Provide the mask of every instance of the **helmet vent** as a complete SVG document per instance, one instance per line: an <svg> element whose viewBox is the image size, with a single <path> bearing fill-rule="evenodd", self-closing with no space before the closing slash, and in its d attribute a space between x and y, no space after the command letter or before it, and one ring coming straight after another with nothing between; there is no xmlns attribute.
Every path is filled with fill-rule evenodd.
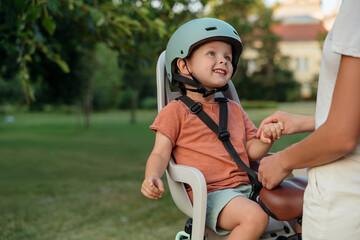
<svg viewBox="0 0 360 240"><path fill-rule="evenodd" d="M238 37L238 33L236 31L232 31L237 35Z"/></svg>
<svg viewBox="0 0 360 240"><path fill-rule="evenodd" d="M216 30L218 28L216 27L207 27L209 28L205 28L205 30L210 31Z"/></svg>

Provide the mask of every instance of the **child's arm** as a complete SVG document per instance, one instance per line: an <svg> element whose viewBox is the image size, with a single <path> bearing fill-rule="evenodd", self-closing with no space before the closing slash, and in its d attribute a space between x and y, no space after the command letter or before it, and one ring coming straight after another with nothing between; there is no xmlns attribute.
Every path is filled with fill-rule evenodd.
<svg viewBox="0 0 360 240"><path fill-rule="evenodd" d="M270 149L274 141L275 141L281 137L281 131L283 128L283 124L282 122L279 122L275 123L271 123L265 124L262 128L260 139L253 138L255 139L250 140L246 143L246 147L249 158L252 162L259 159L266 155Z"/></svg>
<svg viewBox="0 0 360 240"><path fill-rule="evenodd" d="M148 159L145 172L145 178L142 185L141 190L142 194L147 197L151 199L156 199L162 196L164 189L163 183L161 177L165 171L169 161L172 149L172 144L169 138L159 132L156 133L156 138L154 147Z"/></svg>

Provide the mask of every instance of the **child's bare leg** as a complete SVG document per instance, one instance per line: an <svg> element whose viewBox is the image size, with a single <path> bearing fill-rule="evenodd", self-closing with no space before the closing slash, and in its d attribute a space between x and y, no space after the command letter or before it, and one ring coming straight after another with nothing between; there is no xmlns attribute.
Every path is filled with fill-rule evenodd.
<svg viewBox="0 0 360 240"><path fill-rule="evenodd" d="M220 227L227 230L232 230L228 237L228 240L234 240L232 239L240 240L242 239L247 240L258 240L262 234L266 229L269 219L268 215L262 210L258 203L244 197L234 197L223 209L219 215L217 224Z"/></svg>

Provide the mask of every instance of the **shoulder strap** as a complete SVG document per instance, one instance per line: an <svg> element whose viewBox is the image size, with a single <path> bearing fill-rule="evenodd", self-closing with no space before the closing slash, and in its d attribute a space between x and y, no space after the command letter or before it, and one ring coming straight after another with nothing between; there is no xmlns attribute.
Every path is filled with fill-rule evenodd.
<svg viewBox="0 0 360 240"><path fill-rule="evenodd" d="M219 126L203 111L202 110L202 104L198 102L193 101L192 99L184 95L180 96L181 97L176 98L176 100L180 100L184 103L189 107L190 113L195 114L212 130L215 134L217 134L219 130Z"/></svg>
<svg viewBox="0 0 360 240"><path fill-rule="evenodd" d="M217 135L219 140L221 140L225 148L237 165L247 173L252 187L252 193L250 197L253 200L257 201L257 198L262 187L261 183L258 179L257 173L250 168L245 164L237 153L230 140L230 133L227 129L228 111L227 102L230 101L226 98L217 98L216 101L219 102L219 126L203 111L201 103L195 102L190 98L183 95L175 100L180 100L186 104L189 108L191 113L196 115Z"/></svg>

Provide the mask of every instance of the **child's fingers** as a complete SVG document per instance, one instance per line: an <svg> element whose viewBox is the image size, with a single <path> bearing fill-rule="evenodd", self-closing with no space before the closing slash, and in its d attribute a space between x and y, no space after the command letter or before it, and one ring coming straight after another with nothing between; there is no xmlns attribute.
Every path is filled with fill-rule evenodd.
<svg viewBox="0 0 360 240"><path fill-rule="evenodd" d="M266 137L271 139L275 139L273 138L276 137L277 133L276 135L276 130L274 126L271 124L267 124L269 125L264 126L263 130L265 138Z"/></svg>
<svg viewBox="0 0 360 240"><path fill-rule="evenodd" d="M157 183L156 184L157 188L161 194L162 193L164 192L164 187L163 183L161 179L157 179Z"/></svg>
<svg viewBox="0 0 360 240"><path fill-rule="evenodd" d="M269 126L269 128L271 132L271 136L272 140L276 140L280 138L281 136L282 129L281 128L280 124L276 124L278 123L274 124L273 124Z"/></svg>
<svg viewBox="0 0 360 240"><path fill-rule="evenodd" d="M161 186L159 186L159 189L162 194L165 190L162 182L161 181Z"/></svg>
<svg viewBox="0 0 360 240"><path fill-rule="evenodd" d="M272 141L270 137L266 135L265 131L263 129L261 136L260 135L260 140L264 143L270 144Z"/></svg>
<svg viewBox="0 0 360 240"><path fill-rule="evenodd" d="M158 179L151 177L148 179L148 184L149 188L156 192L157 192L159 191L158 186Z"/></svg>
<svg viewBox="0 0 360 240"><path fill-rule="evenodd" d="M162 193L164 192L164 188L162 180L160 178L156 178L154 184L155 182L153 189L156 191L153 193L157 194L155 196L155 199L162 197Z"/></svg>
<svg viewBox="0 0 360 240"><path fill-rule="evenodd" d="M273 136L273 140L276 140L280 138L281 134L281 130L279 125L278 124L274 124L272 127L273 134L272 138Z"/></svg>
<svg viewBox="0 0 360 240"><path fill-rule="evenodd" d="M284 122L280 121L277 123L280 127L280 128L282 132L285 128L285 126Z"/></svg>
<svg viewBox="0 0 360 240"><path fill-rule="evenodd" d="M282 134L281 135L283 123L281 122L280 124L276 123L271 123L264 126L262 132L263 142L267 143L271 143L271 142L276 140L280 138Z"/></svg>
<svg viewBox="0 0 360 240"><path fill-rule="evenodd" d="M263 136L261 137L270 138L271 137L271 133L266 133L265 129L264 131L263 129L262 134L260 137Z"/></svg>
<svg viewBox="0 0 360 240"><path fill-rule="evenodd" d="M147 180L148 185L152 188L153 187L155 187L154 181L156 180L152 177L149 177Z"/></svg>
<svg viewBox="0 0 360 240"><path fill-rule="evenodd" d="M271 142L271 136L270 136L267 134L266 133L264 129L260 137L260 140L265 143L269 143L270 140Z"/></svg>
<svg viewBox="0 0 360 240"><path fill-rule="evenodd" d="M154 193L153 188L149 186L149 184L147 180L145 180L142 185L141 192L144 196L151 199L155 199L156 193Z"/></svg>
<svg viewBox="0 0 360 240"><path fill-rule="evenodd" d="M164 187L163 183L161 179L157 177L151 177L148 179L149 185L149 186L153 194L152 196L156 198L157 198L161 197L163 192L164 192Z"/></svg>
<svg viewBox="0 0 360 240"><path fill-rule="evenodd" d="M259 138L261 137L261 134L263 130L263 127L270 123L274 123L278 122L278 120L272 116L270 116L268 117L262 121L258 129L258 131L256 137Z"/></svg>
<svg viewBox="0 0 360 240"><path fill-rule="evenodd" d="M158 199L162 194L157 188L149 186L148 182L146 181L145 183L145 180L141 190L142 194L147 197L151 199Z"/></svg>
<svg viewBox="0 0 360 240"><path fill-rule="evenodd" d="M281 134L282 130L280 124L276 124L275 128L276 130L276 135L277 133L276 137L278 140L281 136Z"/></svg>

